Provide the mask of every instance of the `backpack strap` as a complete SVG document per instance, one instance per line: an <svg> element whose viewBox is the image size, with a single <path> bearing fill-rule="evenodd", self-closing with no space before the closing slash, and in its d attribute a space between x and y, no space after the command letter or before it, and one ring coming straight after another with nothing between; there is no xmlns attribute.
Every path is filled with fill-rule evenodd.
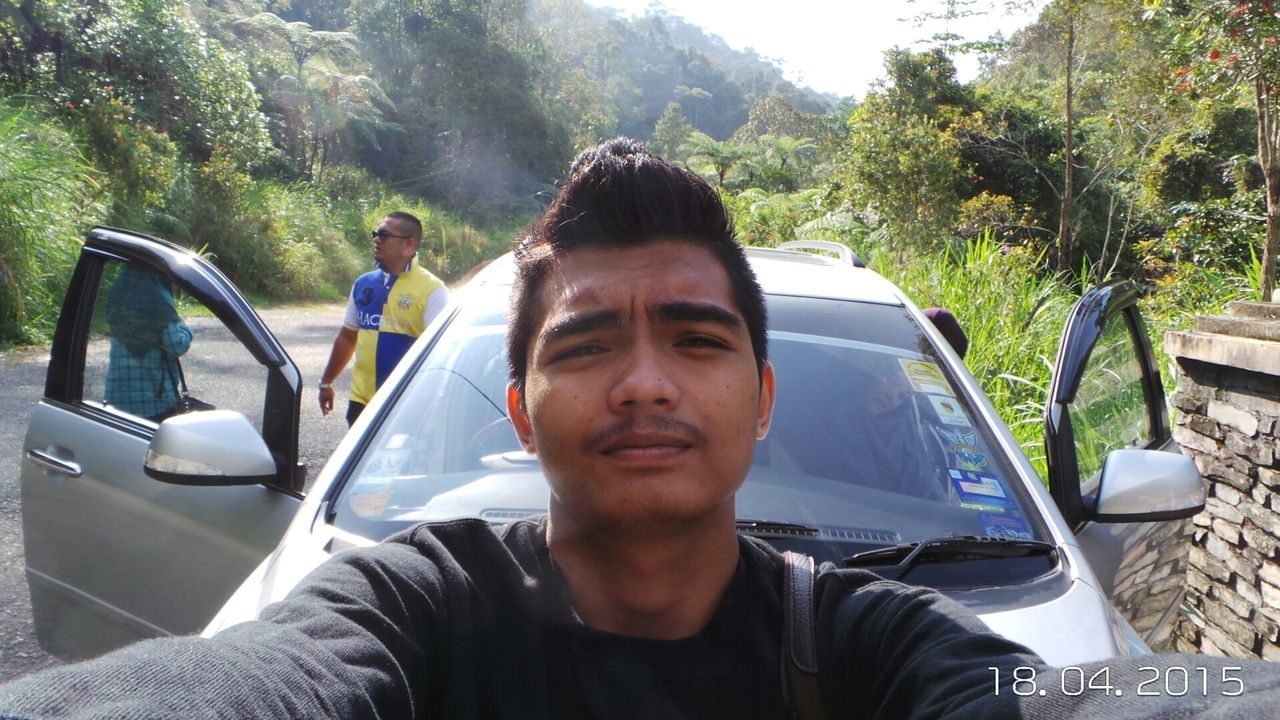
<svg viewBox="0 0 1280 720"><path fill-rule="evenodd" d="M820 720L827 717L823 704L818 683L818 668L816 646L816 624L814 614L815 567L813 558L807 555L788 551L784 555L785 566L783 582L784 592L782 656L784 700L789 707L790 717L796 720Z"/></svg>

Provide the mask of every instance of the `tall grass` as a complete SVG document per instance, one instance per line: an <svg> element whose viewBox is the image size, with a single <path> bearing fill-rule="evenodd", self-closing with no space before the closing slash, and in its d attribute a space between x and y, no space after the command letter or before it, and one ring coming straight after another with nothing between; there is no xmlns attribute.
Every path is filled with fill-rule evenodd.
<svg viewBox="0 0 1280 720"><path fill-rule="evenodd" d="M92 169L87 165L70 135L59 125L8 101L0 102L0 344L46 342L51 337L69 276L77 256L81 231L101 218L106 210L97 200L98 193Z"/></svg>

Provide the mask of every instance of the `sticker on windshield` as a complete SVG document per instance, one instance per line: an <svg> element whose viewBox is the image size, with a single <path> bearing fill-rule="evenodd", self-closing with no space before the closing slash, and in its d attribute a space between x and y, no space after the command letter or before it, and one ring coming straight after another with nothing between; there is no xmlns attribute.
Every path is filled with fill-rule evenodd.
<svg viewBox="0 0 1280 720"><path fill-rule="evenodd" d="M1017 540L1033 540L1034 536L1023 518L1015 516L990 514L991 513L980 513L980 517L986 536L990 537Z"/></svg>
<svg viewBox="0 0 1280 720"><path fill-rule="evenodd" d="M366 466L360 471L361 475L354 485L349 495L349 503L353 511L359 516L365 518L379 517L383 514L390 501L395 478L404 471L410 456L407 434L398 434L391 437L381 451L372 457Z"/></svg>
<svg viewBox="0 0 1280 720"><path fill-rule="evenodd" d="M356 483L349 494L349 504L356 515L363 518L372 518L382 516L390 500L393 481L392 477L381 477L377 478L363 478Z"/></svg>
<svg viewBox="0 0 1280 720"><path fill-rule="evenodd" d="M1017 508L1012 500L1008 497L1001 482L996 476L986 473L949 467L948 472L951 482L961 506L970 509L1001 513L1013 511Z"/></svg>
<svg viewBox="0 0 1280 720"><path fill-rule="evenodd" d="M972 430L962 430L950 431L940 428L939 433L950 443L952 452L957 458L962 469L975 470L980 470L987 465L987 456L980 449L977 444L977 432Z"/></svg>
<svg viewBox="0 0 1280 720"><path fill-rule="evenodd" d="M952 390L939 367L931 362L901 358L898 359L899 363L913 388L917 392L945 395L954 395Z"/></svg>
<svg viewBox="0 0 1280 720"><path fill-rule="evenodd" d="M972 427L971 423L955 398L951 397L941 397L934 395L927 395L928 399L933 406L941 422L950 425L965 427Z"/></svg>

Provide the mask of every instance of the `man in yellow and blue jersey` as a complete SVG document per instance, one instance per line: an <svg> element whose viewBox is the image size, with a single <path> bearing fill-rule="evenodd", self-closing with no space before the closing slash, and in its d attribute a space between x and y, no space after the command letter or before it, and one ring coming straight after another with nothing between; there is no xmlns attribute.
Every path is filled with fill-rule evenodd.
<svg viewBox="0 0 1280 720"><path fill-rule="evenodd" d="M351 425L412 344L448 302L448 292L443 282L418 264L417 251L422 234L420 221L408 212L391 212L372 233L377 269L364 274L355 281L348 303L343 325L335 341L319 387L319 401L322 414L327 415L332 411L335 395L333 383L355 355L346 420Z"/></svg>

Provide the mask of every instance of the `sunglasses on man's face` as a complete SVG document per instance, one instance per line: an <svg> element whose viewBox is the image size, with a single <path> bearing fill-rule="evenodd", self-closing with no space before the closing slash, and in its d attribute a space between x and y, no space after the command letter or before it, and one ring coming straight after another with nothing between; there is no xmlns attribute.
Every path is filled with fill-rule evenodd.
<svg viewBox="0 0 1280 720"><path fill-rule="evenodd" d="M379 228L371 231L371 238L383 238L392 237L406 239L408 239L412 236L394 234L384 229Z"/></svg>

